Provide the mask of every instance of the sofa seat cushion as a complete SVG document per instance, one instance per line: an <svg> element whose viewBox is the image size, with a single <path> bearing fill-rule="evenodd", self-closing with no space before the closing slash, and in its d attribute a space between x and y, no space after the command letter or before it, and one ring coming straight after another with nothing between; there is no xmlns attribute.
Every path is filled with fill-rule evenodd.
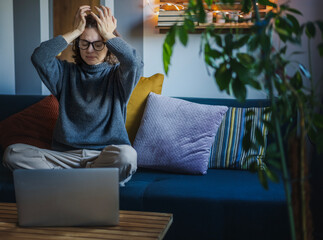
<svg viewBox="0 0 323 240"><path fill-rule="evenodd" d="M247 171L215 169L209 169L208 173L202 176L167 173L149 170L140 169L133 177L133 178L125 187L120 189L120 195L121 199L120 204L120 209L165 212L170 212L174 214L174 221L165 239L216 239L235 239L259 239L259 236L270 236L270 240L274 235L279 239L288 239L289 233L287 211L284 189L282 184L269 183L269 190L265 190L260 184L256 174ZM201 237L201 228L204 229L204 235ZM273 225L273 219L276 219ZM128 197L132 195L132 199Z"/></svg>

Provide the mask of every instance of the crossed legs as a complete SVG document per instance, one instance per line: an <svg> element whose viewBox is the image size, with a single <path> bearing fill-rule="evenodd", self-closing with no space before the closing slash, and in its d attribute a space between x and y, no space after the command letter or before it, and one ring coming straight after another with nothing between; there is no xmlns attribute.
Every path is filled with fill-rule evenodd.
<svg viewBox="0 0 323 240"><path fill-rule="evenodd" d="M5 150L3 158L3 164L11 170L18 169L53 169L76 168L83 168L81 167L91 168L114 167L119 169L119 177L120 185L124 185L128 181L135 172L137 168L137 153L130 145L110 145L105 147L102 151L81 149L83 150L76 150L61 152L40 148L25 144L12 144Z"/></svg>

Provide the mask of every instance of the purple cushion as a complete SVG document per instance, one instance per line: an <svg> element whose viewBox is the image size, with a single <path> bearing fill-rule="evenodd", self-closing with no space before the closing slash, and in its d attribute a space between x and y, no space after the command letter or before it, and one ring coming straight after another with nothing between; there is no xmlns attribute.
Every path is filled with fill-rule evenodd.
<svg viewBox="0 0 323 240"><path fill-rule="evenodd" d="M225 106L217 106L198 104L179 99L158 95L150 92L146 105L144 114L133 145L137 152L138 156L138 167L155 169L173 172L193 174L206 174L208 167L208 163L211 147L220 124L228 108Z"/></svg>

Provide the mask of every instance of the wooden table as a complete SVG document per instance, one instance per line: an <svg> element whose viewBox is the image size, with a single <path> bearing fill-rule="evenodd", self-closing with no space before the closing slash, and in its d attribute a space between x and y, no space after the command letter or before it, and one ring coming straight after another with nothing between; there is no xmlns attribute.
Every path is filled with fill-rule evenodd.
<svg viewBox="0 0 323 240"><path fill-rule="evenodd" d="M0 239L3 240L30 239L34 240L39 239L49 240L54 239L67 240L74 239L72 240L81 239L122 239L133 240L138 239L142 240L149 239L163 239L169 228L172 223L173 218L172 214L163 213L132 211L120 211L120 223L118 226L106 227L35 227L31 228L21 227L17 226L17 209L15 203L0 203Z"/></svg>

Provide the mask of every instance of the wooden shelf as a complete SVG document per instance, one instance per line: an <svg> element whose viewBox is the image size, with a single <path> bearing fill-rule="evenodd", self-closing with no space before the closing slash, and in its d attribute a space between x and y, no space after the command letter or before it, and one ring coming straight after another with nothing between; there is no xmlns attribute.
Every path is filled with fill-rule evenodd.
<svg viewBox="0 0 323 240"><path fill-rule="evenodd" d="M244 33L250 33L253 25L253 23L228 23L220 24L214 23L210 23L208 24L201 24L195 27L195 32L192 32L192 34L198 34L203 32L208 26L212 25L217 32L220 33L226 33L231 31L235 32ZM156 26L156 27L159 31L159 33L167 33L171 27L172 26Z"/></svg>

